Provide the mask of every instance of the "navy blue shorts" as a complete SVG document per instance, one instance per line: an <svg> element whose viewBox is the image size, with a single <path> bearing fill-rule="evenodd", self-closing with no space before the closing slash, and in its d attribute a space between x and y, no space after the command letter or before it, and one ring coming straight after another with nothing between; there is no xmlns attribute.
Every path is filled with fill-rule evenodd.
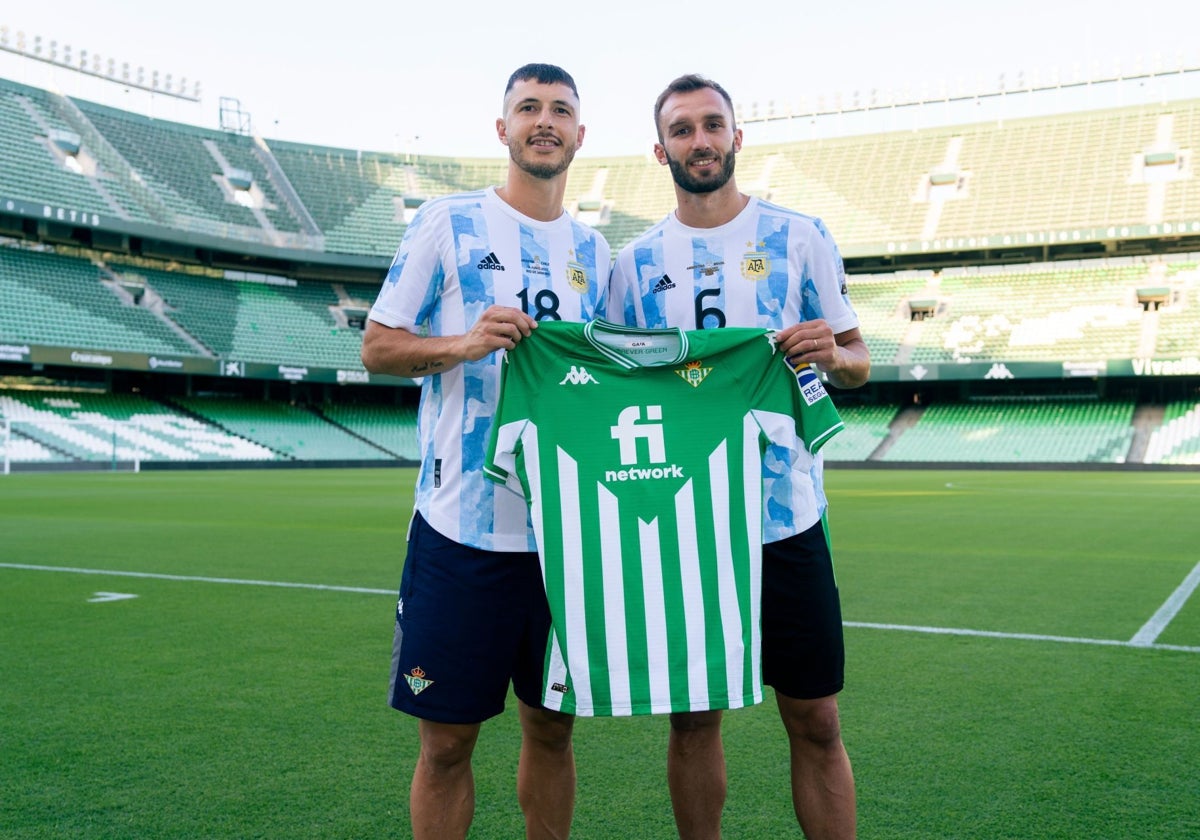
<svg viewBox="0 0 1200 840"><path fill-rule="evenodd" d="M510 681L518 699L540 709L543 671L550 629L550 616L536 552L493 552L455 543L431 527L418 513L410 526L407 555L399 591L391 673L390 704L394 708L423 719L448 723L478 723L504 711Z"/></svg>
<svg viewBox="0 0 1200 840"><path fill-rule="evenodd" d="M840 600L823 519L801 534L763 545L762 613L762 665L764 682L783 695L797 699L817 699L838 693L843 689L845 656Z"/></svg>

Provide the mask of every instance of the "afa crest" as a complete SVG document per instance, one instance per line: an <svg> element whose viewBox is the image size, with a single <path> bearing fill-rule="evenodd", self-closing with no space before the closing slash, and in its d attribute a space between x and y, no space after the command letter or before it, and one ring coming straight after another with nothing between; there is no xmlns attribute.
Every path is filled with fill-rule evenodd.
<svg viewBox="0 0 1200 840"><path fill-rule="evenodd" d="M753 250L744 254L740 264L741 271L743 278L755 282L759 281L768 277L771 271L771 257L763 250ZM763 243L758 243L757 248L763 248Z"/></svg>
<svg viewBox="0 0 1200 840"><path fill-rule="evenodd" d="M576 291L582 293L587 291L588 287L588 281L586 271L582 264L572 261L568 261L566 269L567 281L570 287Z"/></svg>
<svg viewBox="0 0 1200 840"><path fill-rule="evenodd" d="M712 370L712 368L704 368L701 360L696 360L685 363L683 368L674 370L677 374L693 387L698 387Z"/></svg>

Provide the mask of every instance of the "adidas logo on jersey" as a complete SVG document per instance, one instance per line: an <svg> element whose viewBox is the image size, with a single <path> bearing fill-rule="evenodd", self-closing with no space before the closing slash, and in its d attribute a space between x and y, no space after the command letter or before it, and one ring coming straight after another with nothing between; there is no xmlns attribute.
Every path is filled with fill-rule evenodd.
<svg viewBox="0 0 1200 840"><path fill-rule="evenodd" d="M591 384L599 384L597 380L584 368L572 365L569 372L565 376L558 384L561 385L569 383L574 385Z"/></svg>
<svg viewBox="0 0 1200 840"><path fill-rule="evenodd" d="M477 269L484 270L504 271L505 267L499 260L493 252L488 252L490 253L477 264Z"/></svg>
<svg viewBox="0 0 1200 840"><path fill-rule="evenodd" d="M670 289L675 288L675 284L671 280L668 275L664 274L651 291L655 294L664 292Z"/></svg>

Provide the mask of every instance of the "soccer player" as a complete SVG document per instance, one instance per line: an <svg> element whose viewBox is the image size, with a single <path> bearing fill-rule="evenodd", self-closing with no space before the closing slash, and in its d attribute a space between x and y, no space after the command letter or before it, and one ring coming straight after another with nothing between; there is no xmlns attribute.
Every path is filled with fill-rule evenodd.
<svg viewBox="0 0 1200 840"><path fill-rule="evenodd" d="M584 136L576 86L571 76L554 65L530 64L517 69L508 80L496 131L511 156L504 185L424 202L407 229L368 319L361 355L369 372L423 378L418 422L421 460L396 615L390 702L393 707L419 718L420 749L410 789L411 822L416 840L465 838L473 816L475 791L470 759L483 721L503 711L510 682L517 697L523 734L517 786L528 838L565 838L574 808L575 774L571 736L574 718L541 705L541 679L550 619L527 508L521 497L486 480L481 469L498 396L500 358L546 319L586 321L603 313L611 250L601 234L574 221L562 208L568 168Z"/></svg>
<svg viewBox="0 0 1200 840"><path fill-rule="evenodd" d="M841 258L828 231L818 219L745 195L738 190L734 176L736 156L742 145L729 94L718 84L695 74L673 80L655 102L656 159L672 173L678 208L665 219L619 252L610 283L608 318L639 326L699 329L733 326L775 328L779 345L795 362L813 364L838 388L860 387L869 377L870 359L849 301ZM827 537L821 461L808 470L772 470L769 457L764 468L766 503L764 523L762 630L763 681L773 687L789 742L793 804L802 830L809 839L853 837L857 829L853 770L841 738L837 694L843 688L844 654L840 604ZM719 711L672 713L668 753L668 779L677 827L683 840L719 837L726 782Z"/></svg>

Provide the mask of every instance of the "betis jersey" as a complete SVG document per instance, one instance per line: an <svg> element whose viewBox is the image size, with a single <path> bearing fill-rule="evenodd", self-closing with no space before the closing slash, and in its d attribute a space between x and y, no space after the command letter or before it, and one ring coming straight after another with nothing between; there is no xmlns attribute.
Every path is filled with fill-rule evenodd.
<svg viewBox="0 0 1200 840"><path fill-rule="evenodd" d="M489 477L522 493L530 505L554 627L547 651L543 702L547 707L581 715L620 715L735 708L761 701L760 634L762 513L761 462L766 444L775 443L795 461L806 463L843 424L812 369L793 370L764 329L644 330L595 321L585 324L545 323L507 353L501 397L485 468Z"/></svg>
<svg viewBox="0 0 1200 840"><path fill-rule="evenodd" d="M370 319L419 334L450 335L466 333L491 304L519 307L536 319L583 321L603 314L610 259L609 245L601 235L564 214L553 222L541 222L520 214L488 189L425 202L409 225L370 314ZM499 392L501 354L495 353L423 379L418 420L420 460L414 506L434 528L459 543L494 551L531 551L535 548L526 505L484 478L481 468Z"/></svg>
<svg viewBox="0 0 1200 840"><path fill-rule="evenodd" d="M655 328L707 329L726 326L755 327L777 330L806 320L825 319L836 334L859 326L849 301L842 260L831 236L820 220L752 197L741 213L725 225L705 230L682 225L673 213L620 251L612 272L607 319L633 325ZM763 462L766 497L765 542L779 541L800 532L817 522L825 507L819 458L802 473L783 471L781 458L769 453Z"/></svg>

